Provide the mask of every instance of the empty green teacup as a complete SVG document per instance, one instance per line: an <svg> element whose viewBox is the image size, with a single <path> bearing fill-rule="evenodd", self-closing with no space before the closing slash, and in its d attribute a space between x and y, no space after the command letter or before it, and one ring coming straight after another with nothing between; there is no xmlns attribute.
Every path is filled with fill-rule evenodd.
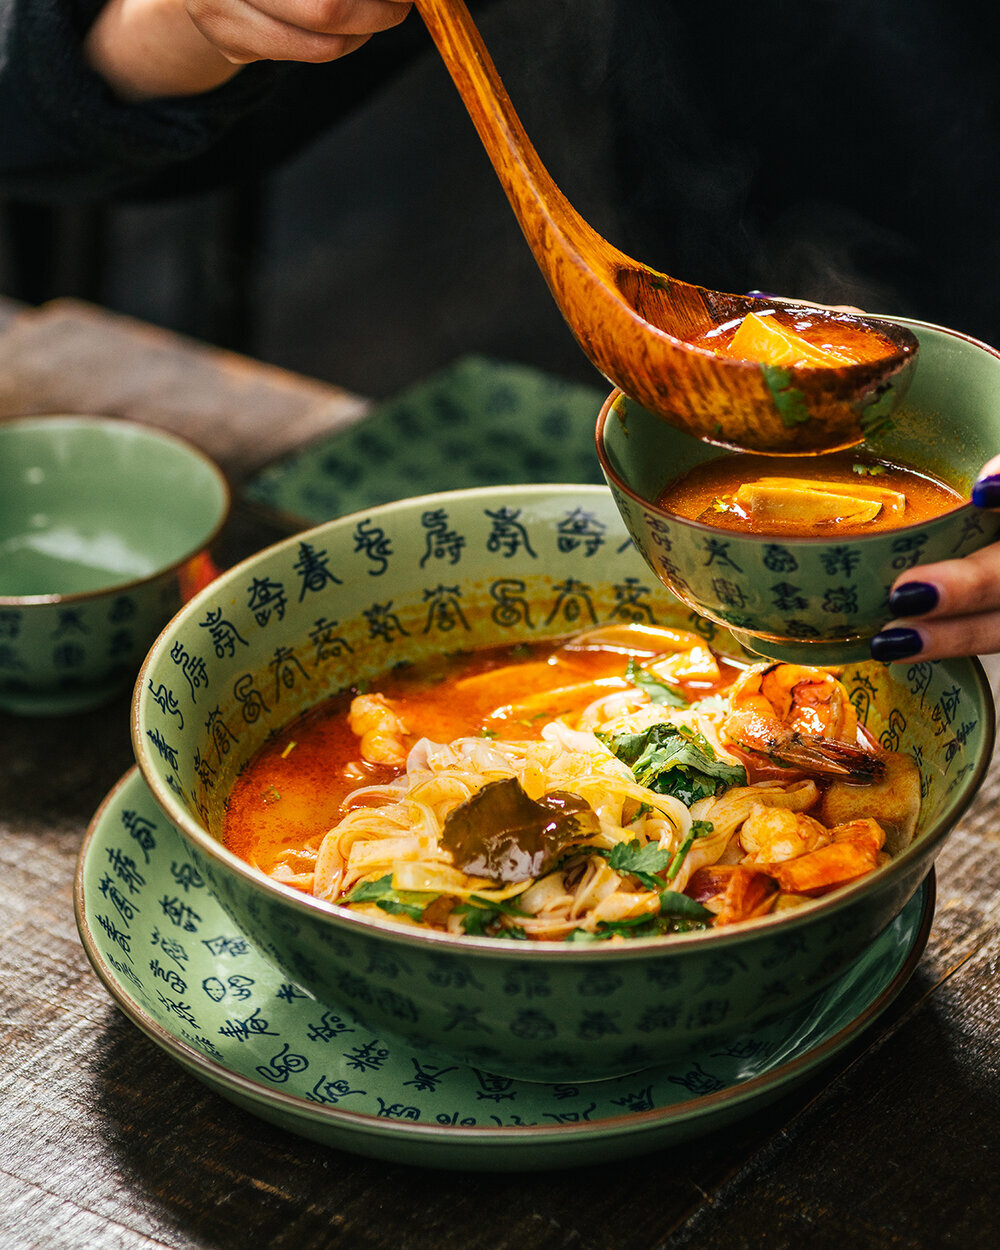
<svg viewBox="0 0 1000 1250"><path fill-rule="evenodd" d="M27 714L65 713L92 706L131 684L151 642L203 577L208 549L228 515L231 495L222 472L196 448L173 435L125 420L98 416L50 415L0 421L0 709Z"/></svg>
<svg viewBox="0 0 1000 1250"><path fill-rule="evenodd" d="M891 619L887 595L898 574L917 565L968 555L1000 536L1000 516L964 504L928 521L874 533L790 538L726 530L672 514L656 504L666 485L702 462L723 454L719 449L682 433L616 391L607 399L597 421L597 446L602 468L629 533L655 575L694 611L729 628L747 649L772 658L810 664L832 664L869 658L869 639ZM898 319L914 331L920 342L919 364L901 409L859 448L892 462L911 466L937 477L967 496L983 463L1000 451L1000 352L958 332L920 322Z"/></svg>

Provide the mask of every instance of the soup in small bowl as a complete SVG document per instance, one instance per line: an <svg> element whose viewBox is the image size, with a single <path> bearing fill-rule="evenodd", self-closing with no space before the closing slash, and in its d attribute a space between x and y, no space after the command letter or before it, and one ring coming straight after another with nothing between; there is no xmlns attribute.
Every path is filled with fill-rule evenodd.
<svg viewBox="0 0 1000 1250"><path fill-rule="evenodd" d="M910 899L977 787L990 756L994 712L981 666L970 660L898 668L850 663L829 674L754 664L726 630L692 613L654 580L634 549L607 489L595 487L513 486L429 496L372 509L294 536L225 573L180 612L153 646L136 687L132 716L135 756L159 806L184 837L200 874L254 946L321 1001L351 1010L370 1027L488 1072L544 1080L603 1078L655 1064L800 1003L842 974ZM761 808L750 825L726 804ZM868 783L863 812L857 807L858 779Z"/></svg>
<svg viewBox="0 0 1000 1250"><path fill-rule="evenodd" d="M890 618L887 595L898 574L919 564L967 555L998 538L1000 516L976 509L966 500L981 466L1000 448L1000 352L954 331L907 321L920 341L919 363L904 402L893 418L869 430L867 441L851 451L800 458L729 454L675 430L616 391L610 395L597 420L597 448L602 467L630 534L656 576L692 609L733 631L747 647L769 657L808 663L833 663L868 657L868 641Z"/></svg>
<svg viewBox="0 0 1000 1250"><path fill-rule="evenodd" d="M124 419L98 415L48 414L0 420L0 710L26 715L64 715L98 705L129 690L149 646L186 597L214 574L210 553L230 512L230 490L222 471L197 448L170 433Z"/></svg>

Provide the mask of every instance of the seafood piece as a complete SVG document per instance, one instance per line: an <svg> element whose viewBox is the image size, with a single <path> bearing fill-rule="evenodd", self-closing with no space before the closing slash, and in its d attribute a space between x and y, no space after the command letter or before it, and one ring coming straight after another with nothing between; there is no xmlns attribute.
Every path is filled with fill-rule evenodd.
<svg viewBox="0 0 1000 1250"><path fill-rule="evenodd" d="M352 732L360 738L360 750L363 759L370 763L403 766L406 761L407 752L406 737L409 731L401 716L382 694L361 694L352 699L349 714L349 725Z"/></svg>
<svg viewBox="0 0 1000 1250"><path fill-rule="evenodd" d="M818 821L805 813L756 803L739 830L739 841L748 858L745 863L769 863L780 862L810 853L833 840L830 830Z"/></svg>
<svg viewBox="0 0 1000 1250"><path fill-rule="evenodd" d="M831 838L830 844L786 862L757 866L758 870L773 878L783 890L801 894L823 893L866 874L889 858L882 851L886 834L875 820L863 817L830 830Z"/></svg>
<svg viewBox="0 0 1000 1250"><path fill-rule="evenodd" d="M748 670L734 686L730 701L731 711L722 724L720 737L724 744L735 750L761 756L780 766L813 775L835 777L865 785L882 779L886 770L881 756L859 745L857 718L843 685L827 670L785 663L775 663Z"/></svg>
<svg viewBox="0 0 1000 1250"><path fill-rule="evenodd" d="M716 865L700 869L693 875L685 893L714 913L716 927L744 921L767 914L774 906L780 888L774 878L759 868L739 865Z"/></svg>

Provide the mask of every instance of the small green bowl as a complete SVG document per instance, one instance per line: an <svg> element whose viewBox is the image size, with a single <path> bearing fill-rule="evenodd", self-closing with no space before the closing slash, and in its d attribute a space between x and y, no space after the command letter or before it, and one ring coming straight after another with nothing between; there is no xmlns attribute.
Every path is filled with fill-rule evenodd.
<svg viewBox="0 0 1000 1250"><path fill-rule="evenodd" d="M655 575L693 610L731 630L749 650L774 658L809 664L832 664L869 657L868 641L890 619L888 592L899 573L916 565L970 554L1000 536L1000 516L966 504L930 521L862 537L789 539L734 533L674 515L653 503L668 483L700 463L720 456L720 450L673 428L615 390L599 412L596 434L599 460L629 533ZM920 343L919 362L902 408L859 448L930 472L967 494L983 464L1000 450L1000 352L954 330L898 319L914 331Z"/></svg>
<svg viewBox="0 0 1000 1250"><path fill-rule="evenodd" d="M604 486L499 486L427 496L346 516L270 547L221 576L183 608L153 644L135 688L132 735L137 762L160 809L181 834L200 877L260 953L327 1004L349 1007L374 1033L398 1036L444 1058L494 1073L549 1081L595 1079L655 1065L800 1004L844 973L905 906L982 780L994 741L993 701L982 668L972 659L910 666L849 665L842 675L859 717L877 740L912 753L921 768L924 798L918 836L910 847L868 877L784 916L767 917L734 928L616 945L505 941L421 931L367 918L274 883L221 843L228 794L238 773L274 732L333 693L399 663L474 646L561 636L605 621L658 623L696 630L720 650L740 654L727 632L693 615L651 577L624 530L612 498ZM221 938L201 925L197 890L186 885L163 903L163 935L189 944ZM134 828L140 864L145 829Z"/></svg>
<svg viewBox="0 0 1000 1250"><path fill-rule="evenodd" d="M23 714L64 714L97 705L132 683L150 643L196 584L209 547L229 515L230 491L222 472L195 447L172 435L123 419L78 415L51 415L0 421L0 709Z"/></svg>

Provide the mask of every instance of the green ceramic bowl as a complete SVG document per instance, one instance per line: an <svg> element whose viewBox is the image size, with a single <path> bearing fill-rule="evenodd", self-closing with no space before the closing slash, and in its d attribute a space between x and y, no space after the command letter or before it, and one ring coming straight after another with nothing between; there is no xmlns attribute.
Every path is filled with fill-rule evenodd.
<svg viewBox="0 0 1000 1250"><path fill-rule="evenodd" d="M183 601L230 509L230 492L221 471L197 449L174 436L125 420L94 416L52 415L0 421L0 709L29 714L66 714L101 702L132 683L151 642Z"/></svg>
<svg viewBox="0 0 1000 1250"><path fill-rule="evenodd" d="M931 521L882 533L844 539L781 539L728 532L671 514L653 503L668 483L721 450L678 431L615 391L607 400L597 420L597 453L628 530L655 575L692 609L733 631L749 649L774 658L820 664L868 658L868 641L890 618L887 593L898 574L918 564L967 555L1000 536L1000 516L965 505ZM915 331L920 343L919 363L903 406L861 448L932 473L967 494L984 462L1000 450L1000 352L957 332L915 321L901 321Z"/></svg>
<svg viewBox="0 0 1000 1250"><path fill-rule="evenodd" d="M501 941L416 932L362 917L271 882L227 850L219 839L232 780L270 734L335 691L402 661L469 646L561 635L604 621L657 622L695 628L722 650L737 648L725 631L690 614L652 578L623 530L613 499L603 486L510 486L425 496L341 518L272 546L223 575L186 605L155 642L139 675L133 707L133 744L140 769L161 811L181 833L199 874L258 950L325 1003L350 1008L373 1032L397 1036L436 1055L494 1073L544 1080L600 1078L656 1064L800 1004L846 971L914 894L947 834L974 795L990 757L994 732L993 705L981 666L972 659L911 667L850 664L843 675L863 723L888 746L910 750L920 764L925 795L919 836L910 848L868 878L786 916L767 918L733 929L609 946ZM187 942L199 934L198 894L180 883L162 902L162 932Z"/></svg>

